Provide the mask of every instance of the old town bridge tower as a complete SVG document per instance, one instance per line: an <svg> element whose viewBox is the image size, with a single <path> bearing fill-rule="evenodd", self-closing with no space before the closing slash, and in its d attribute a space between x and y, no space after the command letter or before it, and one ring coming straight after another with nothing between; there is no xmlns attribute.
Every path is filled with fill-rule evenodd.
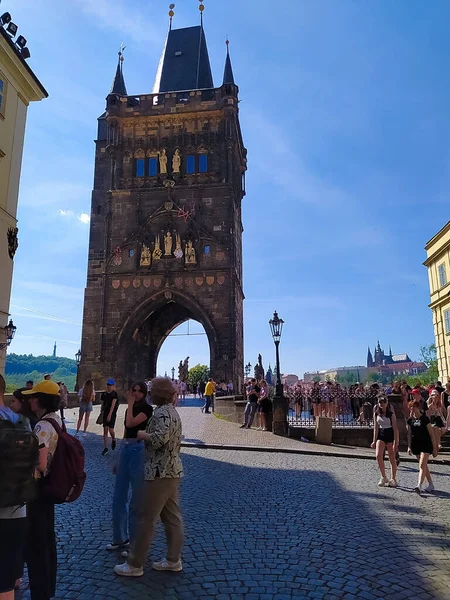
<svg viewBox="0 0 450 600"><path fill-rule="evenodd" d="M155 376L157 359L162 344L173 329L188 319L194 319L203 325L209 341L211 374L216 380L227 379L239 387L243 373L243 303L241 202L245 193L246 150L243 144L238 115L238 88L235 84L228 46L222 86L214 87L203 23L199 26L169 30L152 93L136 96L127 93L123 72L123 57L120 53L112 88L106 100L106 111L98 120L92 200L87 284L85 298L79 382L91 377L97 387L105 385L105 378L115 376L119 387L128 386L132 380Z"/></svg>

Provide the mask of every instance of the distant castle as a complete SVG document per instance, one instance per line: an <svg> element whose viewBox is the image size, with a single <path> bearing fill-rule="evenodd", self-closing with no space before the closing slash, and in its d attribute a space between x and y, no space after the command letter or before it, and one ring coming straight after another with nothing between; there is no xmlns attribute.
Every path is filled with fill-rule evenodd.
<svg viewBox="0 0 450 600"><path fill-rule="evenodd" d="M367 363L367 368L379 367L388 365L392 365L398 363L410 363L412 362L408 354L404 354L394 355L392 353L391 347L389 347L389 354L387 355L381 347L379 340L374 352L373 356L370 347L368 348Z"/></svg>

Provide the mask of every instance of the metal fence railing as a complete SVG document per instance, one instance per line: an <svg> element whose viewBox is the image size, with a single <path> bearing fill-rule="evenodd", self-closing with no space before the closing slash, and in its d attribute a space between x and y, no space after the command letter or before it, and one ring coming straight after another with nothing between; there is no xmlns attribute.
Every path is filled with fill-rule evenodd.
<svg viewBox="0 0 450 600"><path fill-rule="evenodd" d="M373 428L373 418L364 418L364 414L356 419L351 413L342 413L344 414L330 415L323 415L332 417L332 428ZM288 416L288 424L292 427L311 428L315 428L317 418L308 411L303 411L300 415L293 409L289 409Z"/></svg>

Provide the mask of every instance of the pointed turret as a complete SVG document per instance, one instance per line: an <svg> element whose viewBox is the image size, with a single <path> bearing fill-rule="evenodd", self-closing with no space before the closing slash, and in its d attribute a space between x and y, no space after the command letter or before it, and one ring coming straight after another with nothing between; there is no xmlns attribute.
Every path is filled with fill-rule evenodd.
<svg viewBox="0 0 450 600"><path fill-rule="evenodd" d="M373 366L374 360L373 362L373 357L371 352L370 347L368 347L367 362L367 368L369 368Z"/></svg>
<svg viewBox="0 0 450 600"><path fill-rule="evenodd" d="M127 92L123 75L123 62L124 60L122 50L125 48L122 48L118 55L118 62L116 72L111 89L110 94L115 94L123 96L127 96Z"/></svg>
<svg viewBox="0 0 450 600"><path fill-rule="evenodd" d="M230 84L235 85L234 75L233 72L230 55L229 52L229 42L228 38L226 42L227 48L227 53L224 71L223 81L223 85Z"/></svg>

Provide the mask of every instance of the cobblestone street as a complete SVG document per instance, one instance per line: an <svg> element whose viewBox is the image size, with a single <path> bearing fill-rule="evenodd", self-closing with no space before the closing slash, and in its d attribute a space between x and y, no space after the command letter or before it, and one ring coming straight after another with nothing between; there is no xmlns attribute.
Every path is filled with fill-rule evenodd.
<svg viewBox="0 0 450 600"><path fill-rule="evenodd" d="M364 600L388 599L448 600L450 593L449 511L450 475L448 466L432 465L437 491L432 495L417 496L410 490L416 484L417 468L414 464L400 465L399 489L377 488L378 475L374 458L366 460L288 454L185 448L183 452L185 475L182 487L182 504L186 529L186 544L183 557L184 571L180 574L155 573L147 566L144 577L136 580L123 580L113 574L113 566L124 559L103 549L111 540L111 501L114 479L111 472L114 456L101 457L102 439L93 432L83 439L87 454L87 482L82 498L72 505L63 505L57 509L57 529L59 544L58 598L97 599L178 599L211 598L217 600L282 600L306 598ZM164 557L164 540L160 527L148 560ZM193 407L181 411L200 412ZM29 598L26 589L20 597Z"/></svg>

